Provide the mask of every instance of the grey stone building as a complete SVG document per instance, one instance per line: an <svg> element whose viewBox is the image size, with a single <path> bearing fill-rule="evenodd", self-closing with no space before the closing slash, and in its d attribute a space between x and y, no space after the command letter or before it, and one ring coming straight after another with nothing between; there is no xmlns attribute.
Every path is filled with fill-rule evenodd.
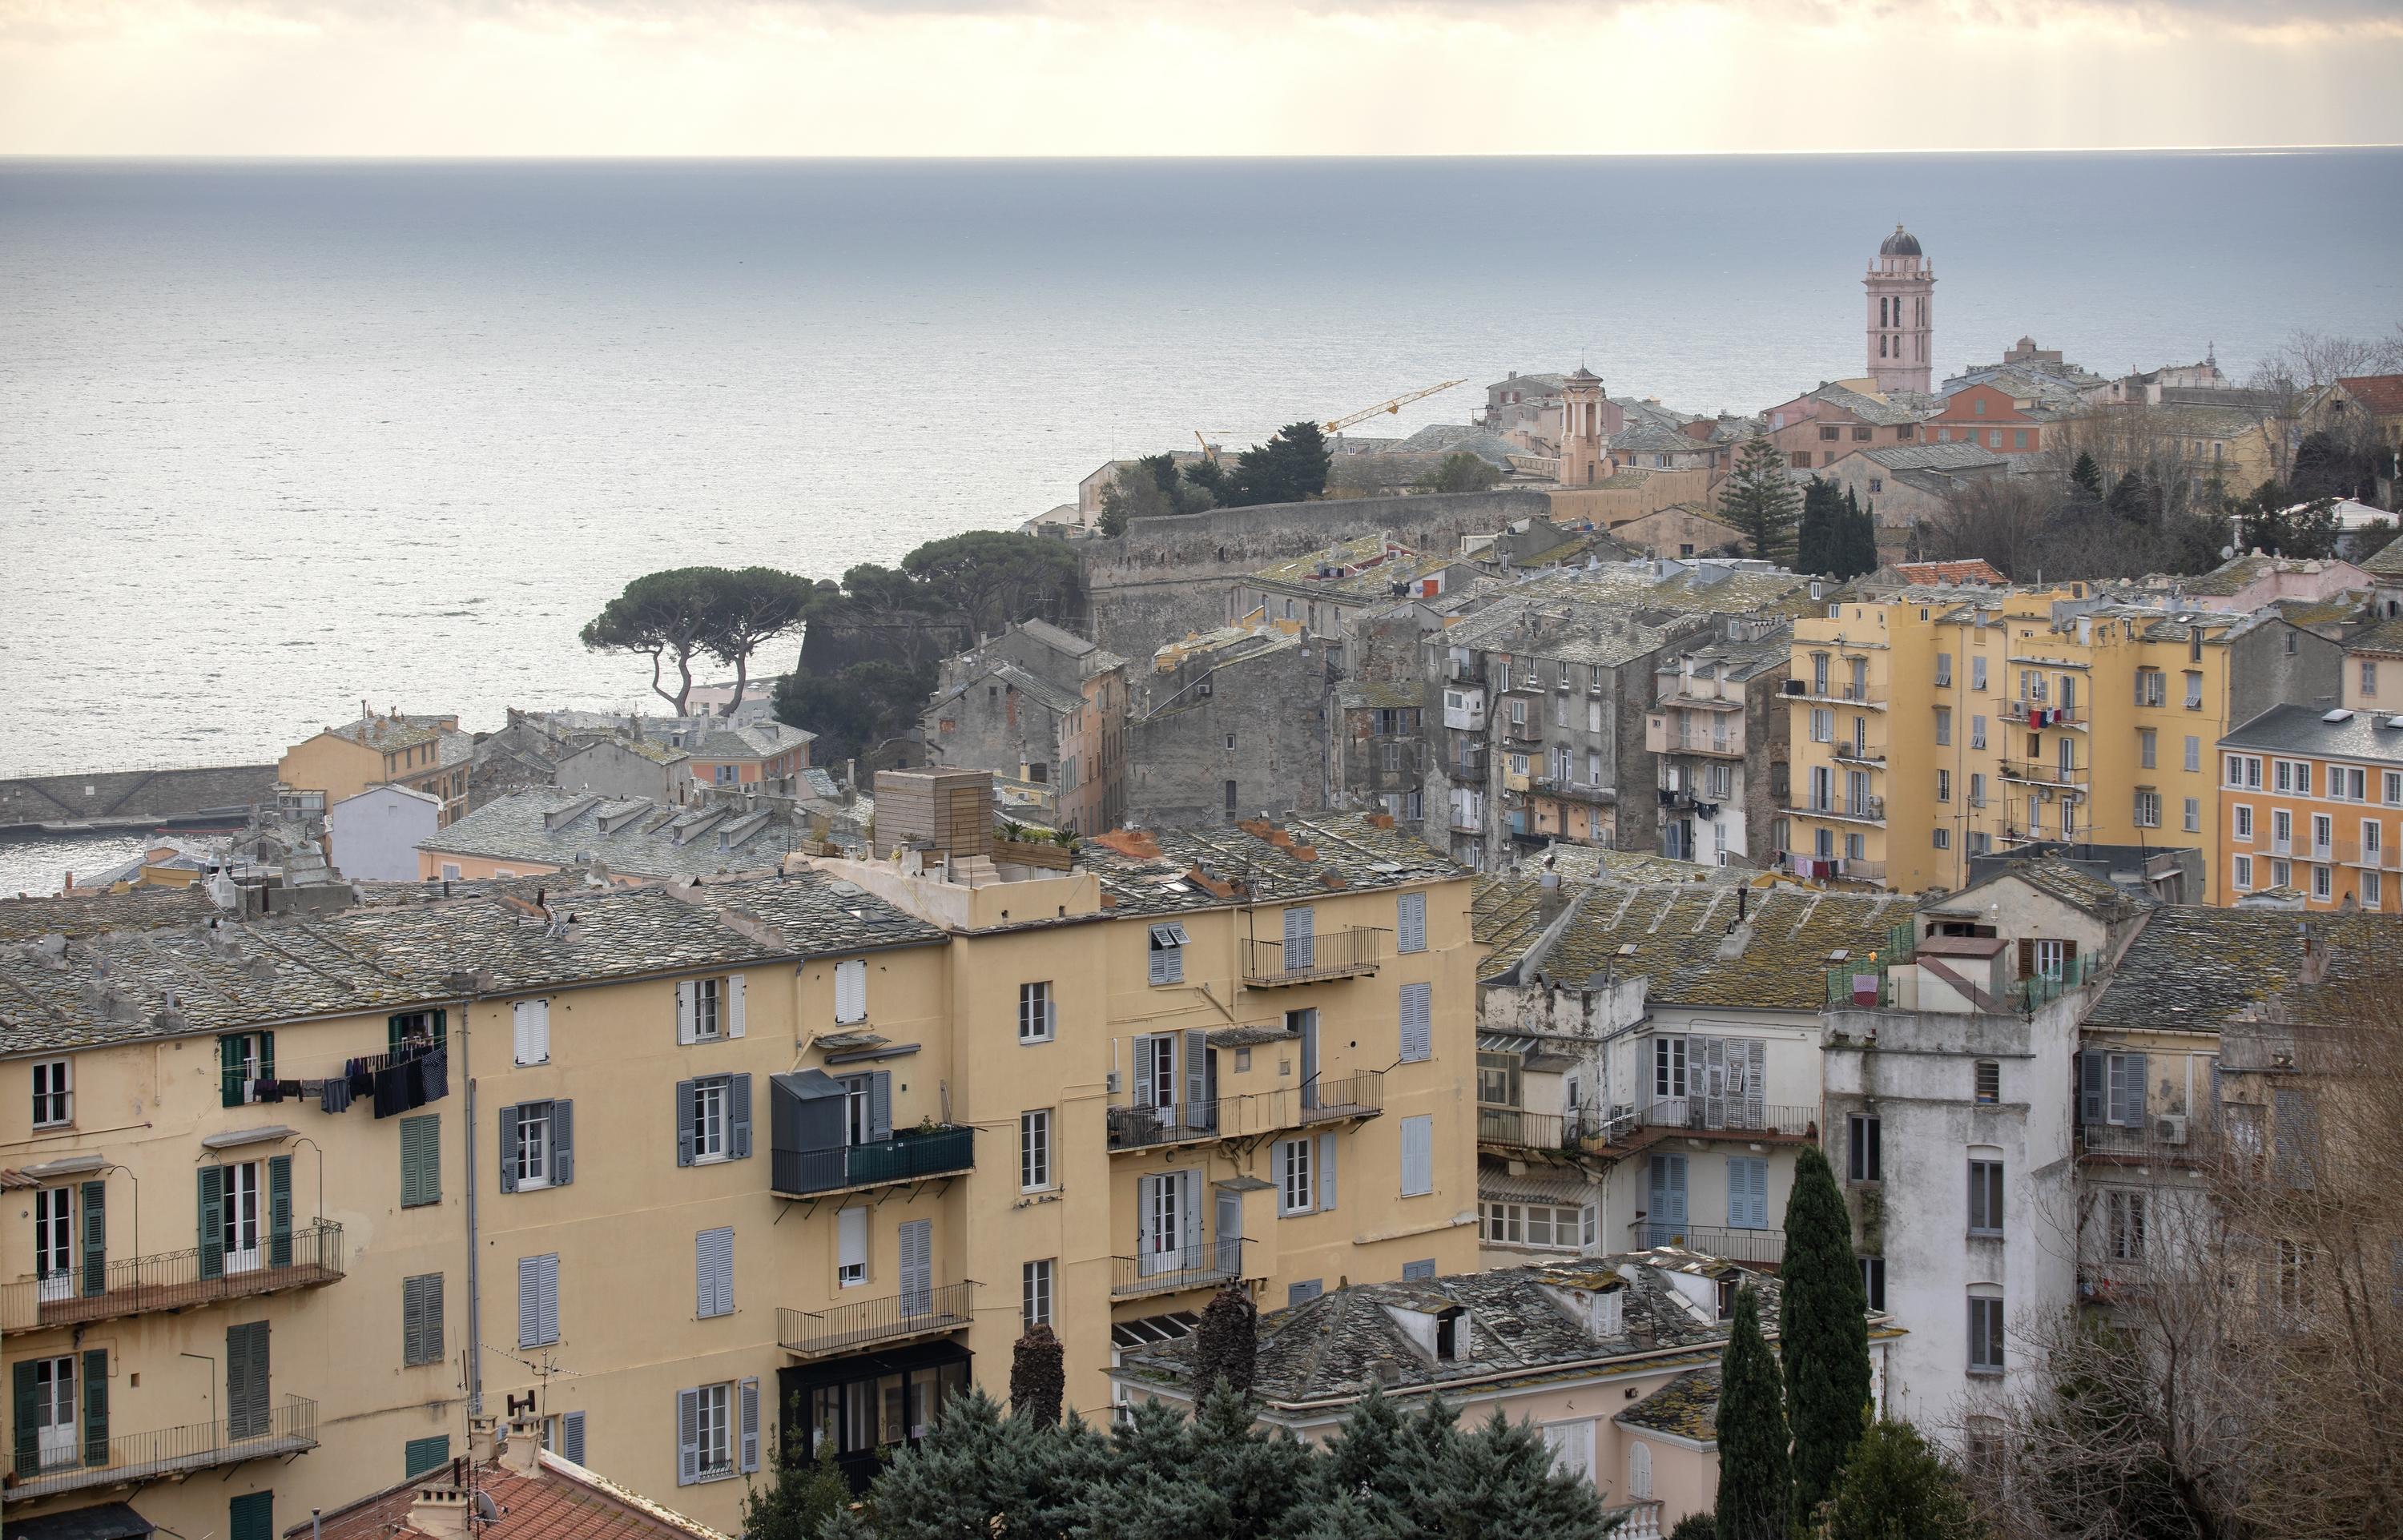
<svg viewBox="0 0 2403 1540"><path fill-rule="evenodd" d="M1127 819L1139 825L1224 824L1236 818L1322 810L1328 805L1327 716L1335 673L1331 648L1321 639L1264 628L1229 627L1161 648L1150 671L1136 680L1129 739Z"/></svg>
<svg viewBox="0 0 2403 1540"><path fill-rule="evenodd" d="M1104 833L1123 821L1129 703L1126 659L1041 619L1018 624L944 662L935 694L922 715L921 728L930 766L948 769L980 769L1049 789L1057 825L1083 834Z"/></svg>
<svg viewBox="0 0 2403 1540"><path fill-rule="evenodd" d="M633 798L677 805L691 800L693 781L690 766L691 756L683 749L640 738L610 737L569 750L555 763L553 784L563 788L594 792L612 798Z"/></svg>
<svg viewBox="0 0 2403 1540"><path fill-rule="evenodd" d="M1767 867L1781 849L1788 783L1788 712L1780 691L1788 665L1793 624L1782 617L1740 617L1714 616L1708 638L1662 651L1655 667L1655 699L1646 723L1646 748L1655 756L1660 823L1658 853L1676 859L1738 867Z"/></svg>

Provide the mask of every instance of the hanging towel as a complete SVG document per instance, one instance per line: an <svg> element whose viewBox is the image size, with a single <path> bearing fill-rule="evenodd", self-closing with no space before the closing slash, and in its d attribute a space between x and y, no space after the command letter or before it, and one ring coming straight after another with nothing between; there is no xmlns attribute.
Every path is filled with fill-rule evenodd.
<svg viewBox="0 0 2403 1540"><path fill-rule="evenodd" d="M261 1078L252 1082L252 1096L255 1103L280 1103L283 1099L281 1084L275 1080Z"/></svg>
<svg viewBox="0 0 2403 1540"><path fill-rule="evenodd" d="M447 1047L438 1047L425 1055L421 1063L425 1101L430 1102L447 1097Z"/></svg>
<svg viewBox="0 0 2403 1540"><path fill-rule="evenodd" d="M407 1106L411 1109L424 1106L428 1099L425 1074L425 1061L421 1057L410 1059L402 1069Z"/></svg>
<svg viewBox="0 0 2403 1540"><path fill-rule="evenodd" d="M376 1071L373 1076L374 1114L379 1119L407 1111L409 1104L406 1082L408 1073L403 1068L388 1067Z"/></svg>
<svg viewBox="0 0 2403 1540"><path fill-rule="evenodd" d="M373 1076L363 1060L354 1059L348 1061L347 1069L349 1090L353 1099L372 1096L374 1086Z"/></svg>
<svg viewBox="0 0 2403 1540"><path fill-rule="evenodd" d="M329 1114L345 1112L353 1100L351 1082L346 1078L335 1078L323 1082L320 1094L322 1110Z"/></svg>

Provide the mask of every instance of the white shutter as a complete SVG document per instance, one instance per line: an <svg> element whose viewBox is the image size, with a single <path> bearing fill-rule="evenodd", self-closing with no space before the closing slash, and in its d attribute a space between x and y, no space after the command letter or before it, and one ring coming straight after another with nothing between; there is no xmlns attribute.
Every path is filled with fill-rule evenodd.
<svg viewBox="0 0 2403 1540"><path fill-rule="evenodd" d="M1321 1212L1333 1212L1338 1204L1337 1150L1339 1138L1331 1131L1319 1136L1319 1184L1318 1205Z"/></svg>
<svg viewBox="0 0 2403 1540"><path fill-rule="evenodd" d="M755 1473L759 1467L760 1447L760 1381L755 1377L740 1381L741 1420L740 1469L745 1473Z"/></svg>
<svg viewBox="0 0 2403 1540"><path fill-rule="evenodd" d="M688 1045L696 1041L697 1020L696 987L693 981L684 980L675 985L675 1017L676 1039L679 1044Z"/></svg>
<svg viewBox="0 0 2403 1540"><path fill-rule="evenodd" d="M1433 1193L1433 1119L1430 1115L1402 1118L1400 1126L1402 1193L1405 1197L1427 1195Z"/></svg>
<svg viewBox="0 0 2403 1540"><path fill-rule="evenodd" d="M1431 1058L1432 1047L1431 1005L1432 983L1417 982L1401 985L1399 1006L1400 1031L1399 1058L1405 1061L1422 1061Z"/></svg>
<svg viewBox="0 0 2403 1540"><path fill-rule="evenodd" d="M835 968L835 1017L838 1023L854 1023L866 1020L868 1014L864 959L840 962Z"/></svg>
<svg viewBox="0 0 2403 1540"><path fill-rule="evenodd" d="M1401 895L1397 902L1397 950L1404 953L1424 951L1426 948L1426 895L1417 893Z"/></svg>
<svg viewBox="0 0 2403 1540"><path fill-rule="evenodd" d="M739 1038L745 1034L745 975L737 973L730 976L728 981L729 996L726 1033L728 1036Z"/></svg>
<svg viewBox="0 0 2403 1540"><path fill-rule="evenodd" d="M1200 1197L1201 1174L1197 1170L1174 1173L1181 1187L1180 1217L1181 1225L1180 1243L1185 1255L1180 1266L1189 1268L1203 1265L1200 1255L1202 1242Z"/></svg>
<svg viewBox="0 0 2403 1540"><path fill-rule="evenodd" d="M1314 964L1314 911L1309 907L1290 907L1284 911L1284 967L1288 970L1307 968Z"/></svg>
<svg viewBox="0 0 2403 1540"><path fill-rule="evenodd" d="M864 1208L845 1208L838 1214L838 1260L840 1268L859 1267L864 1269L868 1259L868 1211Z"/></svg>
<svg viewBox="0 0 2403 1540"><path fill-rule="evenodd" d="M517 1001L513 1006L513 1058L518 1066L546 1063L549 1059L548 999Z"/></svg>

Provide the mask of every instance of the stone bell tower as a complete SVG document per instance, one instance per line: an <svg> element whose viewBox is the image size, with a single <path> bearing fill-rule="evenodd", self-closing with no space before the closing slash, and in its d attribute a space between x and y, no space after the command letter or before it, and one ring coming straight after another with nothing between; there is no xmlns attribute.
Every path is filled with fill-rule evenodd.
<svg viewBox="0 0 2403 1540"><path fill-rule="evenodd" d="M1606 443L1607 437L1602 380L1581 364L1577 371L1563 378L1562 388L1563 414L1557 480L1563 487L1587 487L1608 478Z"/></svg>
<svg viewBox="0 0 2403 1540"><path fill-rule="evenodd" d="M1882 243L1864 280L1868 293L1867 370L1880 391L1932 392L1933 270L1917 239L1899 225Z"/></svg>

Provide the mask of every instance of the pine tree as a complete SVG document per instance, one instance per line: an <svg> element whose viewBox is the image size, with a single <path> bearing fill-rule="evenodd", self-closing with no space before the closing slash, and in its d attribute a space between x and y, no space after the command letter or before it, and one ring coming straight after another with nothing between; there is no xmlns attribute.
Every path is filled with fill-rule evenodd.
<svg viewBox="0 0 2403 1540"><path fill-rule="evenodd" d="M1265 443L1242 451L1233 469L1220 477L1212 489L1222 505L1233 506L1298 502L1323 496L1333 457L1316 423L1299 422L1281 428Z"/></svg>
<svg viewBox="0 0 2403 1540"><path fill-rule="evenodd" d="M2140 524L2144 521L2147 499L2144 478L2137 470L2132 469L2123 474L2111 489L2105 503L2111 513L2127 522Z"/></svg>
<svg viewBox="0 0 2403 1540"><path fill-rule="evenodd" d="M2070 480L2086 493L2089 498L2099 501L2103 496L2101 469L2090 451L2081 451L2070 472Z"/></svg>
<svg viewBox="0 0 2403 1540"><path fill-rule="evenodd" d="M1215 1390L1205 1396L1192 1422L1192 1459L1186 1471L1187 1478L1210 1492L1228 1508L1228 1524L1203 1533L1215 1534L1272 1536L1285 1532L1289 1516L1306 1498L1313 1450L1283 1429L1266 1430L1254 1423L1252 1404L1244 1394Z"/></svg>
<svg viewBox="0 0 2403 1540"><path fill-rule="evenodd" d="M1781 464L1776 450L1765 437L1755 437L1743 446L1737 465L1721 493L1721 517L1743 534L1748 556L1784 562L1794 559L1798 520L1803 498Z"/></svg>
<svg viewBox="0 0 2403 1540"><path fill-rule="evenodd" d="M1955 1471L1909 1423L1881 1420L1868 1426L1841 1471L1826 1512L1825 1540L1969 1540L1978 1531Z"/></svg>
<svg viewBox="0 0 2403 1540"><path fill-rule="evenodd" d="M1778 1367L1760 1332L1757 1292L1748 1285L1738 1290L1729 1342L1723 1353L1715 1431L1718 1452L1718 1482L1715 1513L1715 1540L1784 1540L1788 1521L1791 1489L1787 1426Z"/></svg>
<svg viewBox="0 0 2403 1540"><path fill-rule="evenodd" d="M835 1438L821 1436L814 1459L805 1453L809 1439L801 1399L797 1395L775 1452L769 1486L747 1489L741 1505L746 1540L815 1540L820 1525L853 1501L850 1484L835 1460Z"/></svg>
<svg viewBox="0 0 2403 1540"><path fill-rule="evenodd" d="M1851 1223L1840 1190L1824 1153L1813 1146L1800 1151L1785 1219L1785 1249L1781 1272L1779 1335L1792 1436L1793 1518L1798 1533L1826 1497L1859 1434L1872 1395L1866 1322L1867 1299L1852 1242ZM1720 1509L1723 1529L1728 1510Z"/></svg>
<svg viewBox="0 0 2403 1540"><path fill-rule="evenodd" d="M1837 571L1837 534L1838 510L1835 505L1835 487L1813 476L1805 488L1799 526L1794 569L1801 574L1834 575Z"/></svg>
<svg viewBox="0 0 2403 1540"><path fill-rule="evenodd" d="M1360 1533L1383 1535L1395 1533L1401 1524L1396 1475L1402 1469L1405 1419L1374 1384L1345 1416L1333 1436L1321 1446L1311 1471L1313 1520L1323 1528L1333 1524L1335 1533Z"/></svg>
<svg viewBox="0 0 2403 1540"><path fill-rule="evenodd" d="M1038 1323L1028 1327L1013 1348L1009 1387L1012 1414L1030 1418L1048 1425L1059 1422L1064 1399L1064 1357L1063 1345L1049 1326Z"/></svg>
<svg viewBox="0 0 2403 1540"><path fill-rule="evenodd" d="M1255 1378L1257 1347L1257 1309L1247 1288L1231 1282L1215 1295L1203 1311L1195 1337L1193 1384L1207 1388L1222 1380L1241 1397L1249 1396Z"/></svg>

